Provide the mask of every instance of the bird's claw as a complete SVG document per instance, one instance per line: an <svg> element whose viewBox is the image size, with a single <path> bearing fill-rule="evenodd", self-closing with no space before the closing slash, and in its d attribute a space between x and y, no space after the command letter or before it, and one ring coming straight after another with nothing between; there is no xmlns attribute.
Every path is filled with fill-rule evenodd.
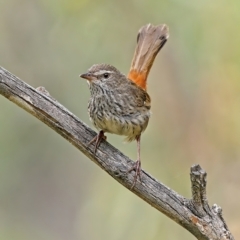
<svg viewBox="0 0 240 240"><path fill-rule="evenodd" d="M141 162L142 161L138 160L134 163L134 166L128 170L128 173L134 171L135 171L135 173L133 183L130 189L133 189L136 184L138 177L141 183L142 182L141 175Z"/></svg>
<svg viewBox="0 0 240 240"><path fill-rule="evenodd" d="M95 143L94 153L96 153L96 151L98 148L102 140L106 140L108 138L103 134L105 133L101 130L87 145L88 148L92 143L96 142Z"/></svg>

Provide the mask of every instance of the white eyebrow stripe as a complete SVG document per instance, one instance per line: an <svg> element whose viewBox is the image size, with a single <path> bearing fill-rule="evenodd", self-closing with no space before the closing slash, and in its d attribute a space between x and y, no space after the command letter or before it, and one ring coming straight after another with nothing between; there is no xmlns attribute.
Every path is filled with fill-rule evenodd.
<svg viewBox="0 0 240 240"><path fill-rule="evenodd" d="M112 73L112 71L104 70L100 70L95 73L98 75L100 75L106 73Z"/></svg>

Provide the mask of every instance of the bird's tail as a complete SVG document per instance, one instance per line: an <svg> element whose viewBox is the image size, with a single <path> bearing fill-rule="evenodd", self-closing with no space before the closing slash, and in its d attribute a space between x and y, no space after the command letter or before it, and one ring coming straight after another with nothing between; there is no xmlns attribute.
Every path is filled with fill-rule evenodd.
<svg viewBox="0 0 240 240"><path fill-rule="evenodd" d="M147 80L148 75L153 63L156 56L160 50L164 45L168 39L169 35L168 27L164 24L156 26L149 24L142 27L139 31L137 38L137 44L131 65L130 72L129 70L128 78L134 82L143 89L146 90L146 86Z"/></svg>

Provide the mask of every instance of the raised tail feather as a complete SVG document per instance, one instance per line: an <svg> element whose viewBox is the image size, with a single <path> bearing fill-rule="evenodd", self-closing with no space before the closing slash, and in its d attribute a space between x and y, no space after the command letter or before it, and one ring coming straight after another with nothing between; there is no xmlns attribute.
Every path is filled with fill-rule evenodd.
<svg viewBox="0 0 240 240"><path fill-rule="evenodd" d="M156 26L149 24L142 27L139 31L137 38L137 44L134 55L131 65L130 71L127 77L134 82L143 89L146 90L147 78L152 65L156 56L160 50L164 45L168 39L169 35L168 27L164 24Z"/></svg>

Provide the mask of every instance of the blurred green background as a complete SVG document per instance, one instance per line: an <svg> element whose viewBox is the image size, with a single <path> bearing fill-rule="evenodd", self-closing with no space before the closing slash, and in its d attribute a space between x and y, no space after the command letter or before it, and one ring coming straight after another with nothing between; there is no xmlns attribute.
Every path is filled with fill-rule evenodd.
<svg viewBox="0 0 240 240"><path fill-rule="evenodd" d="M85 122L91 126L87 112L89 93L86 82L77 75L84 73L93 63L111 63L124 73L128 72L135 46L138 29L143 25L150 22L154 24L165 23L170 27L170 38L156 59L148 80L148 90L152 98L152 117L148 127L142 138L142 163L143 169L185 197L190 197L189 167L197 162L208 172L208 196L210 204L217 203L222 207L225 219L236 239L240 238L240 173L240 50L239 46L240 0L228 1L224 0L202 1L173 0L161 1L131 1L45 0L0 0L0 65L7 69L34 87L43 86L61 103ZM45 125L3 97L0 98L0 239L7 240L43 240L136 239L141 240L170 239L195 239L192 235L124 188L91 162L80 152ZM122 137L108 135L108 140L132 159L136 159L136 143L124 144Z"/></svg>

